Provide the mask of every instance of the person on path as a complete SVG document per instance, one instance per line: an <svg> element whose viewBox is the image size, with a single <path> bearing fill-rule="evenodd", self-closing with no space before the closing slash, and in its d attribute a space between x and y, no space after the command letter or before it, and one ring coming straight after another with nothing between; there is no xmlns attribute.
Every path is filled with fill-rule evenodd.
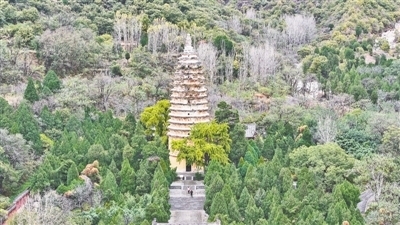
<svg viewBox="0 0 400 225"><path fill-rule="evenodd" d="M191 197L193 197L193 190L190 190Z"/></svg>
<svg viewBox="0 0 400 225"><path fill-rule="evenodd" d="M188 194L190 194L190 188L188 186L187 192L188 190Z"/></svg>

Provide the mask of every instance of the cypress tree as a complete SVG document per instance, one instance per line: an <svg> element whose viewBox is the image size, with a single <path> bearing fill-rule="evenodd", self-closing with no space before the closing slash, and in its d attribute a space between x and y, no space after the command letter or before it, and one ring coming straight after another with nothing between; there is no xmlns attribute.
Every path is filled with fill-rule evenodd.
<svg viewBox="0 0 400 225"><path fill-rule="evenodd" d="M210 217L213 219L215 215L220 214L224 215L228 215L228 211L226 201L224 197L221 193L217 193L215 196L215 197L212 202L210 210Z"/></svg>
<svg viewBox="0 0 400 225"><path fill-rule="evenodd" d="M236 170L235 170L228 179L228 182L226 183L230 184L230 186L234 195L235 199L237 199L239 198L242 191L242 181L240 177L239 172Z"/></svg>
<svg viewBox="0 0 400 225"><path fill-rule="evenodd" d="M228 206L230 199L234 197L232 190L233 189L231 189L229 184L225 184L221 192L222 196L223 195L227 202L226 203Z"/></svg>
<svg viewBox="0 0 400 225"><path fill-rule="evenodd" d="M242 221L242 217L241 217L238 205L236 199L233 197L232 196L228 205L229 207L228 214L231 222L237 222Z"/></svg>
<svg viewBox="0 0 400 225"><path fill-rule="evenodd" d="M118 187L114 174L109 170L107 170L106 175L102 182L100 186L103 191L103 192L105 199L109 201L114 199L114 196L118 195Z"/></svg>
<svg viewBox="0 0 400 225"><path fill-rule="evenodd" d="M119 173L120 180L120 184L119 186L122 194L128 192L132 194L133 194L135 189L136 189L135 180L135 173L132 167L131 167L128 159L124 159L121 170Z"/></svg>
<svg viewBox="0 0 400 225"><path fill-rule="evenodd" d="M245 210L248 204L248 202L251 196L250 195L247 188L245 187L244 187L241 193L238 203L240 213L244 218L245 212Z"/></svg>
<svg viewBox="0 0 400 225"><path fill-rule="evenodd" d="M253 224L257 222L260 218L262 218L264 213L263 212L261 209L256 207L254 199L250 196L248 204L245 210L245 224Z"/></svg>
<svg viewBox="0 0 400 225"><path fill-rule="evenodd" d="M47 87L53 92L60 89L61 87L61 82L58 77L56 73L52 70L49 70L46 75L43 81L43 86Z"/></svg>
<svg viewBox="0 0 400 225"><path fill-rule="evenodd" d="M41 142L40 135L40 131L38 123L34 117L33 113L30 107L24 102L20 104L13 117L15 117L13 119L15 122L15 130L23 135L24 139L33 143L33 147L36 153L36 154L41 155L43 151L42 140Z"/></svg>
<svg viewBox="0 0 400 225"><path fill-rule="evenodd" d="M39 97L33 81L31 77L28 79L28 83L24 93L24 99L25 99L32 103L39 100Z"/></svg>
<svg viewBox="0 0 400 225"><path fill-rule="evenodd" d="M218 192L222 191L223 187L224 187L224 183L220 175L216 175L212 180L211 185L207 187L206 188L206 199L204 207L205 207L206 212L210 213L210 207L215 196Z"/></svg>
<svg viewBox="0 0 400 225"><path fill-rule="evenodd" d="M136 177L136 194L141 195L145 194L146 193L150 193L151 178L150 180L149 178L151 177L149 173L147 171L148 166L147 165L147 159L146 161L142 161L141 165L140 163L140 168L137 172Z"/></svg>
<svg viewBox="0 0 400 225"><path fill-rule="evenodd" d="M72 182L73 180L78 179L79 175L76 165L73 161L72 163L69 169L68 168L67 177L67 186L69 186Z"/></svg>
<svg viewBox="0 0 400 225"><path fill-rule="evenodd" d="M231 161L237 165L238 165L240 158L245 156L247 148L247 140L245 137L245 127L241 124L235 124L234 128L231 130L229 134L232 141L231 146L231 150L229 154L229 157Z"/></svg>

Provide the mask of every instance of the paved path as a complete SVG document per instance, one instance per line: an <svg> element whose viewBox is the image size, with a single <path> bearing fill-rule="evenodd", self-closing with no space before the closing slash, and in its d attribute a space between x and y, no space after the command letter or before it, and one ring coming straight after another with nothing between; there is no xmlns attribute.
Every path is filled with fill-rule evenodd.
<svg viewBox="0 0 400 225"><path fill-rule="evenodd" d="M204 185L202 181L184 180L172 182L170 189L170 198L169 202L171 206L171 216L169 222L166 224L175 225L204 225L217 224L215 223L207 223L208 216L204 210L205 194L205 190ZM188 186L193 192L193 196L188 194L187 190Z"/></svg>

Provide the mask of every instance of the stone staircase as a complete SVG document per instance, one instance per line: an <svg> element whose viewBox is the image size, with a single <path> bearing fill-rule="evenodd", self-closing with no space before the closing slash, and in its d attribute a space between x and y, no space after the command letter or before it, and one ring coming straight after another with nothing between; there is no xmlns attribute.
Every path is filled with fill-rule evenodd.
<svg viewBox="0 0 400 225"><path fill-rule="evenodd" d="M171 184L170 189L170 198L169 202L171 206L171 215L170 220L166 223L158 223L154 220L151 225L216 225L220 225L219 221L211 223L207 223L208 216L204 210L205 194L205 189L204 185L202 181L194 181L191 177L186 175L183 180L176 181ZM193 192L193 196L188 194L187 190L188 186Z"/></svg>

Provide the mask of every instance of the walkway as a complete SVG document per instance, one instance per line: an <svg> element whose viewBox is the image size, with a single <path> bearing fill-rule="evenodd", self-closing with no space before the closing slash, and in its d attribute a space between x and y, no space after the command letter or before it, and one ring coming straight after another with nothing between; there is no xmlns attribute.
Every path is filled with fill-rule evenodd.
<svg viewBox="0 0 400 225"><path fill-rule="evenodd" d="M153 222L153 225L160 225L164 224L173 225L218 225L221 223L207 223L208 215L204 212L205 193L205 189L203 181L185 180L180 180L172 183L170 187L170 198L169 202L171 206L171 215L170 219L168 223L159 223ZM187 191L188 186L193 192L193 198ZM185 177L190 179L192 177Z"/></svg>

